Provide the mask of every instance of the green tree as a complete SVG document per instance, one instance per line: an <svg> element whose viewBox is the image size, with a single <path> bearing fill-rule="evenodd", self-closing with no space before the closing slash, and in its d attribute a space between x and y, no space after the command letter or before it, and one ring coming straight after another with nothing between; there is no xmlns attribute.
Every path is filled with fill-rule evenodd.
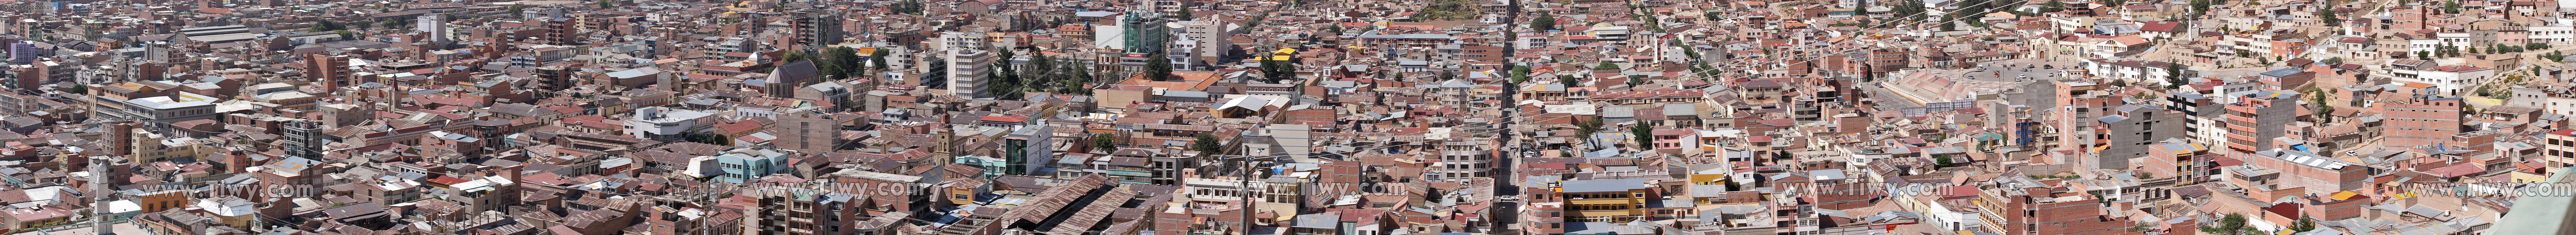
<svg viewBox="0 0 2576 235"><path fill-rule="evenodd" d="M1527 66L1514 66L1510 72L1511 80L1515 83L1525 83L1529 79L1528 75L1530 72L1530 68Z"/></svg>
<svg viewBox="0 0 2576 235"><path fill-rule="evenodd" d="M1095 134L1091 140L1093 147L1096 151L1105 152L1109 152L1116 148L1117 141L1115 135L1103 133L1104 134Z"/></svg>
<svg viewBox="0 0 2576 235"><path fill-rule="evenodd" d="M2182 64L2178 63L2168 62L2168 66L2166 68L2166 80L2167 82L2166 89L2169 90L2177 89L2189 81L2182 74L2185 68Z"/></svg>
<svg viewBox="0 0 2576 235"><path fill-rule="evenodd" d="M1143 76L1151 81L1167 81L1172 78L1174 69L1170 63L1168 57L1160 53L1155 53L1148 56L1146 60L1148 61L1146 68L1143 72Z"/></svg>
<svg viewBox="0 0 2576 235"><path fill-rule="evenodd" d="M1218 150L1221 150L1221 140L1212 134L1202 133L1197 135L1196 140L1194 140L1190 146L1192 150L1201 152L1203 154L1223 154Z"/></svg>
<svg viewBox="0 0 2576 235"><path fill-rule="evenodd" d="M506 11L509 17L516 18L523 16L525 5L514 4L509 6Z"/></svg>
<svg viewBox="0 0 2576 235"><path fill-rule="evenodd" d="M2189 4L2192 8L2193 14L2198 15L2203 15L2207 14L2209 10L2211 5L2213 4L2212 0L2191 0Z"/></svg>
<svg viewBox="0 0 2576 235"><path fill-rule="evenodd" d="M602 9L608 8L616 8L617 3L611 0L600 0L595 3Z"/></svg>
<svg viewBox="0 0 2576 235"><path fill-rule="evenodd" d="M2455 0L2451 1L2445 1L2443 9L2448 14L2459 14L2461 11L2461 5Z"/></svg>
<svg viewBox="0 0 2576 235"><path fill-rule="evenodd" d="M1632 136L1636 145L1641 149L1655 149L1652 145L1654 138L1652 133L1653 129L1651 126L1646 125L1642 122L1639 122L1631 126Z"/></svg>
<svg viewBox="0 0 2576 235"><path fill-rule="evenodd" d="M389 18L379 23L383 28L390 29L398 29L402 24L405 19Z"/></svg>
<svg viewBox="0 0 2576 235"><path fill-rule="evenodd" d="M880 48L871 53L870 58L873 64L874 69L882 71L887 69L889 65L885 59L889 54L889 49Z"/></svg>
<svg viewBox="0 0 2576 235"><path fill-rule="evenodd" d="M859 76L867 69L861 64L864 62L854 49L842 46L833 46L823 51L824 56L829 64L837 70L827 74L845 77Z"/></svg>
<svg viewBox="0 0 2576 235"><path fill-rule="evenodd" d="M2043 3L2043 7L2041 8L2039 13L2050 13L2062 11L2065 7L2064 3L2057 0L2049 0Z"/></svg>
<svg viewBox="0 0 2576 235"><path fill-rule="evenodd" d="M1600 70L1616 70L1621 68L1618 65L1610 61L1602 61L1593 69Z"/></svg>
<svg viewBox="0 0 2576 235"><path fill-rule="evenodd" d="M2208 226L2204 225L2199 228L2203 234L2224 235L2256 235L2262 233L2246 226L2247 218L2241 214L2230 214L2225 216L2218 222L2219 226Z"/></svg>
<svg viewBox="0 0 2576 235"><path fill-rule="evenodd" d="M344 30L336 30L333 32L337 33L342 40L352 40L356 39L356 35L352 31Z"/></svg>
<svg viewBox="0 0 2576 235"><path fill-rule="evenodd" d="M2341 22L2336 12L2334 12L2332 7L2318 7L2319 11L2316 13L2328 27L2337 27L2341 26Z"/></svg>
<svg viewBox="0 0 2576 235"><path fill-rule="evenodd" d="M87 94L88 86L90 85L73 85L61 90L66 93L77 94Z"/></svg>
<svg viewBox="0 0 2576 235"><path fill-rule="evenodd" d="M1552 30L1556 30L1556 21L1552 14L1541 12L1530 20L1528 27L1533 31L1540 32L1544 32Z"/></svg>
<svg viewBox="0 0 2576 235"><path fill-rule="evenodd" d="M1195 19L1194 11L1190 8L1185 7L1178 11L1175 15L1177 21L1190 21Z"/></svg>
<svg viewBox="0 0 2576 235"><path fill-rule="evenodd" d="M338 30L345 30L346 26L339 22L325 19L326 20L320 20L313 24L308 28L309 32L328 32Z"/></svg>
<svg viewBox="0 0 2576 235"><path fill-rule="evenodd" d="M1587 138L1602 129L1604 125L1600 119L1596 117L1594 118L1583 118L1576 122L1578 138Z"/></svg>

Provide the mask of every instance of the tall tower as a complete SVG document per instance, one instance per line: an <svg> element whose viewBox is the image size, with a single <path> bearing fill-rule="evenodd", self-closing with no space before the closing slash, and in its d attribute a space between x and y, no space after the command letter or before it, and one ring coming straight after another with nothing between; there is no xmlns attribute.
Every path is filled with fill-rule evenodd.
<svg viewBox="0 0 2576 235"><path fill-rule="evenodd" d="M113 234L105 220L106 215L110 214L108 203L112 198L112 192L108 186L106 172L109 156L90 156L88 171L90 175L89 182L89 194L93 197L92 206L94 211L90 220L90 226L95 234L102 235Z"/></svg>
<svg viewBox="0 0 2576 235"><path fill-rule="evenodd" d="M451 43L450 35L445 24L446 20L444 14L424 14L416 18L416 31L421 32L428 42L437 47L436 49L445 49L445 46Z"/></svg>

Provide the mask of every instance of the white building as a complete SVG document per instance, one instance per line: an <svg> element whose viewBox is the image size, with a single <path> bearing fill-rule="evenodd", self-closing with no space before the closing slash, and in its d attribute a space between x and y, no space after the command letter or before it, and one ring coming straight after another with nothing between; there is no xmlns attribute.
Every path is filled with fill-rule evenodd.
<svg viewBox="0 0 2576 235"><path fill-rule="evenodd" d="M2480 85L2487 84L2495 79L2495 69L2464 65L2436 66L2427 68L2401 65L2392 63L2386 71L2392 76L2395 81L2435 84L2442 94L2453 96L2462 96L2466 93L2474 91ZM2504 92L2503 89L2496 92Z"/></svg>
<svg viewBox="0 0 2576 235"><path fill-rule="evenodd" d="M952 95L972 97L984 96L992 73L992 65L996 60L995 53L988 51L968 49L950 49L947 54L948 70L947 87Z"/></svg>
<svg viewBox="0 0 2576 235"><path fill-rule="evenodd" d="M705 129L713 124L710 120L712 113L688 110L666 110L660 107L644 107L636 110L634 117L627 121L627 128L624 134L660 141L680 141L685 140L687 134Z"/></svg>

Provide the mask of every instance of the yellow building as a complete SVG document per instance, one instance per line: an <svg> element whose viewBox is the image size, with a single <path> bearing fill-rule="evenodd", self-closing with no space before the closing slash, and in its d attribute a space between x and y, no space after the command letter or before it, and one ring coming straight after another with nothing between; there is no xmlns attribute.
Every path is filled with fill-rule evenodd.
<svg viewBox="0 0 2576 235"><path fill-rule="evenodd" d="M1565 222L1612 222L1637 220L1648 213L1644 205L1662 196L1660 192L1651 192L1655 188L1647 185L1650 181L1643 179L1613 179L1609 180L1575 180L1563 181L1555 196L1564 203L1563 207Z"/></svg>
<svg viewBox="0 0 2576 235"><path fill-rule="evenodd" d="M146 131L142 129L136 129L134 135L132 146L134 148L128 158L135 163L148 163L161 161L169 158L212 155L223 150L207 144L199 139L189 137L168 135Z"/></svg>

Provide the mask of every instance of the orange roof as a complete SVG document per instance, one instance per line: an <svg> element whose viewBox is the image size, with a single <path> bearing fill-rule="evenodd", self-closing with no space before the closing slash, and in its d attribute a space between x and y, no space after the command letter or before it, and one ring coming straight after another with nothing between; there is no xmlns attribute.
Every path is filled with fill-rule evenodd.
<svg viewBox="0 0 2576 235"><path fill-rule="evenodd" d="M1119 85L1145 86L1169 90L1188 91L1203 91L1218 80L1220 73L1207 71L1173 71L1174 80L1166 81L1149 81L1141 74L1137 75L1117 84Z"/></svg>

